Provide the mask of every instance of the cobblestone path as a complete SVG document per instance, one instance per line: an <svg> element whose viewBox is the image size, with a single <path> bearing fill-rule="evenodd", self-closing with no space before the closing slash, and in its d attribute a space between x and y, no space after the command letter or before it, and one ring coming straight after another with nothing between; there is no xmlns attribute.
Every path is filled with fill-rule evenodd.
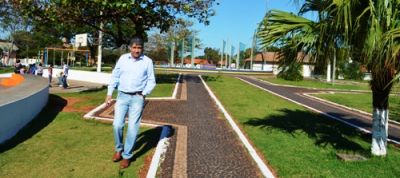
<svg viewBox="0 0 400 178"><path fill-rule="evenodd" d="M161 166L160 177L175 177L177 169L175 167L177 154L187 154L180 157L180 161L186 161L186 171L177 174L184 177L262 177L254 162L250 157L247 151L242 145L239 139L225 120L204 87L199 77L192 75L186 75L182 81L186 83L187 89L187 100L157 101L149 101L144 112L144 121L153 121L171 124L174 129L171 137L171 141L166 154L165 160ZM178 132L187 133L187 140L177 139ZM180 149L176 149L178 144L185 143L186 153ZM187 130L177 129L176 125L180 125Z"/></svg>

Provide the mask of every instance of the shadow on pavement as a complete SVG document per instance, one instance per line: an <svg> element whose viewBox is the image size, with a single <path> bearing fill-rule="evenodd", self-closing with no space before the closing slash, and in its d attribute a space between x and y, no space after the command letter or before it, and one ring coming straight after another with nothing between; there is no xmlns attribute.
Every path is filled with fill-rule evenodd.
<svg viewBox="0 0 400 178"><path fill-rule="evenodd" d="M58 113L62 111L63 108L67 105L67 101L60 97L55 95L50 94L49 97L48 103L38 115L22 129L13 137L2 144L0 146L0 153L2 153L6 151L15 147L26 140L30 138L44 128L55 119Z"/></svg>
<svg viewBox="0 0 400 178"><path fill-rule="evenodd" d="M361 145L353 141L348 139L355 136L360 136L364 139L367 139L366 136L355 129L351 127L333 120L326 119L321 115L303 111L296 110L283 109L279 111L283 114L269 116L264 118L252 118L244 124L254 126L260 127L264 129L271 130L277 129L290 134L295 138L299 131L306 133L309 138L315 140L315 145L321 147L325 147L329 145L338 150L352 151L363 152L367 152L370 150L365 150Z"/></svg>
<svg viewBox="0 0 400 178"><path fill-rule="evenodd" d="M151 129L141 133L137 136L137 139L135 144L134 153L132 160L133 161L147 153L148 151L157 146L160 136L162 129L162 127L157 127L152 129ZM167 138L171 137L174 134L170 126L170 132Z"/></svg>

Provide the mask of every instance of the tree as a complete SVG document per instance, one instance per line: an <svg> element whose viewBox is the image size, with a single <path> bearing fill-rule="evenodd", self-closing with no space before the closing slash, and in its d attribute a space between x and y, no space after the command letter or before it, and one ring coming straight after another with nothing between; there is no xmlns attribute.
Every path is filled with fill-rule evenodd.
<svg viewBox="0 0 400 178"><path fill-rule="evenodd" d="M147 55L152 59L155 61L157 61L162 62L160 61L167 62L168 60L168 53L167 44L168 46L167 38L165 33L163 34L158 33L154 33L149 36L148 41L149 42L145 43L145 48L144 48L146 55Z"/></svg>
<svg viewBox="0 0 400 178"><path fill-rule="evenodd" d="M214 49L209 47L206 47L204 50L204 55L205 59L209 60L210 62L211 60L213 64L217 64L221 57L219 53L218 49Z"/></svg>
<svg viewBox="0 0 400 178"><path fill-rule="evenodd" d="M373 100L373 115L371 152L373 155L380 156L386 155L388 128L388 98L393 84L400 76L399 72L400 68L399 60L400 56L400 25L399 21L400 17L400 1L378 0L365 1L357 0L325 1L319 0L309 0L302 9L310 9L318 7L319 21L315 23L298 16L293 15L283 12L274 12L265 17L264 22L272 26L264 28L260 34L264 41L264 44L270 44L288 36L301 34L302 37L298 43L302 50L313 52L318 60L324 62L328 61L332 56L335 57L337 48L346 48L348 52L347 56L354 60L366 65L371 70L372 78L370 82ZM328 55L324 57L325 50Z"/></svg>
<svg viewBox="0 0 400 178"><path fill-rule="evenodd" d="M30 22L29 22L28 18L26 18L19 13L16 8L6 1L2 1L1 3L0 1L0 31L8 35L8 40L11 42L11 46L7 50L11 55L11 52L14 47L14 39L12 35L14 33L17 31L22 30L27 30L29 27ZM5 64L8 65L10 61L5 61Z"/></svg>
<svg viewBox="0 0 400 178"><path fill-rule="evenodd" d="M131 38L136 35L147 37L145 32L153 28L159 28L161 32L165 32L172 26L178 23L178 16L185 16L197 19L200 23L209 24L209 17L214 15L215 13L212 9L215 0L167 0L158 1L146 0L127 0L111 1L103 0L81 1L72 0L54 1L24 0L10 0L15 8L25 17L29 17L33 20L35 25L53 27L64 27L64 29L77 28L77 24L89 28L93 31L101 30L111 38L117 47L128 43ZM104 23L104 27L100 28L100 23Z"/></svg>
<svg viewBox="0 0 400 178"><path fill-rule="evenodd" d="M17 55L18 58L32 57L37 55L38 51L44 48L45 47L60 47L62 44L60 39L56 38L51 35L44 33L41 31L38 31L34 30L30 32L24 31L17 31L12 34L12 38L14 39L14 43L19 47L19 51Z"/></svg>
<svg viewBox="0 0 400 178"><path fill-rule="evenodd" d="M178 19L178 23L172 26L167 32L161 33L156 32L151 34L150 35L146 44L146 48L145 49L147 54L153 59L157 61L162 61L167 62L171 55L171 47L174 46L174 50L175 62L178 58L181 51L181 45L184 41L184 52L191 50L191 38L199 32L191 29L193 22L186 20L182 19ZM196 38L196 48L200 48L200 39Z"/></svg>

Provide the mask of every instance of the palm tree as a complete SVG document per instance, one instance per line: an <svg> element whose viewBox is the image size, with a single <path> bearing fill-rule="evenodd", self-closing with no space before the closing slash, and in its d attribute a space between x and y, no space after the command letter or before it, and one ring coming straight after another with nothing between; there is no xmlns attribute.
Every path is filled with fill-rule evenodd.
<svg viewBox="0 0 400 178"><path fill-rule="evenodd" d="M343 0L342 2L338 1L334 5L339 9L349 6L356 11L362 10L360 14L356 19L352 19L354 27L350 38L347 38L353 49L353 56L361 56L361 60L371 69L372 78L370 84L373 95L373 115L372 144L371 151L373 155L381 156L386 155L387 140L388 132L388 122L389 118L388 113L388 99L393 83L398 76L400 67L399 63L400 45L400 0L372 0L368 1L356 0ZM353 25L348 22L343 22L344 25Z"/></svg>
<svg viewBox="0 0 400 178"><path fill-rule="evenodd" d="M277 44L288 37L298 36L298 44L299 48L315 56L317 62L326 63L336 55L336 48L346 49L348 56L363 63L371 70L372 78L370 84L373 96L373 121L371 154L379 156L386 155L386 150L388 131L388 99L392 86L394 80L399 78L400 64L400 0L371 0L367 1L359 0L337 0L333 1L321 0L307 0L302 7L302 12L313 10L318 12L319 18L317 22L306 19L300 16L281 11L275 10L270 11L265 17L261 26L259 36L263 45L266 46L273 44Z"/></svg>

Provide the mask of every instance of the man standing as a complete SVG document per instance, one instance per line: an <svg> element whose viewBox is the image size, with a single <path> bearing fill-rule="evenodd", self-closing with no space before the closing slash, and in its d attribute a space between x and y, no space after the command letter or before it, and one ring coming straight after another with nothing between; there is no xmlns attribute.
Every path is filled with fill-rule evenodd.
<svg viewBox="0 0 400 178"><path fill-rule="evenodd" d="M62 83L62 86L65 90L68 86L67 80L69 69L69 68L68 64L63 61L62 64L63 62L63 68L62 81L61 79Z"/></svg>
<svg viewBox="0 0 400 178"><path fill-rule="evenodd" d="M120 163L120 168L127 168L133 155L134 146L139 128L144 104L145 96L151 93L156 84L155 80L153 64L151 59L143 54L143 48L144 46L143 39L139 37L134 37L130 42L129 46L130 48L130 53L122 54L117 62L115 67L112 72L111 80L108 87L107 95L105 101L109 105L112 98L113 89L118 88L118 95L116 100L113 125L113 129L115 146L115 153L112 159L115 162L122 160ZM123 143L123 131L125 124L125 117L128 113L128 123L125 143Z"/></svg>

